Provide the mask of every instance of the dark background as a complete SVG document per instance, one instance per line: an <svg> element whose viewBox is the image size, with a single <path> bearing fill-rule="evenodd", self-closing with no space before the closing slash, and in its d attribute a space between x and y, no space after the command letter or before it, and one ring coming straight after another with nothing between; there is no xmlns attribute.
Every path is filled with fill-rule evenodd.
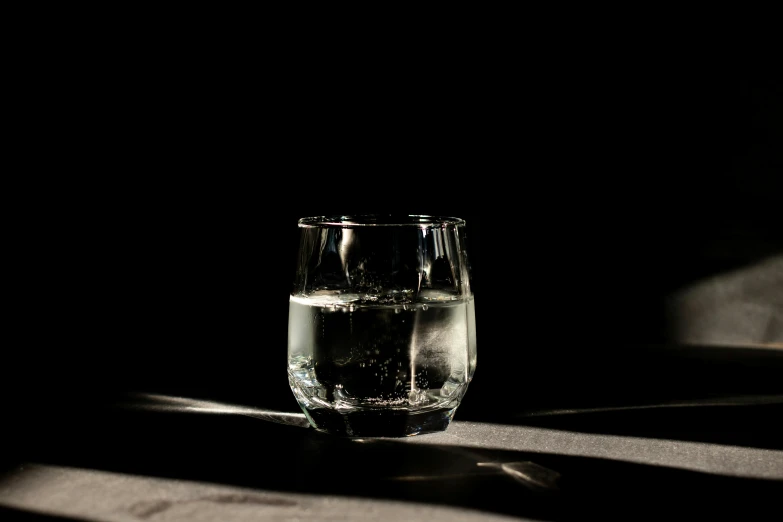
<svg viewBox="0 0 783 522"><path fill-rule="evenodd" d="M36 149L31 161L38 170L63 174L40 180L32 175L17 194L24 210L13 220L22 242L7 255L17 262L22 288L9 318L14 334L6 339L4 371L6 410L33 424L46 415L62 415L116 398L126 391L162 392L297 412L285 373L288 297L293 279L299 216L366 212L441 214L466 218L477 310L479 368L458 417L481 419L503 414L498 396L512 396L521 407L566 406L633 395L679 397L696 393L769 391L776 386L771 369L733 365L731 355L709 369L660 357L670 339L664 303L670 293L702 278L745 266L783 251L780 214L781 90L768 69L737 55L631 54L598 58L586 55L538 62L492 63L476 58L432 68L393 67L400 75L370 65L362 75L345 63L335 69L313 66L306 75L278 74L275 66L252 75L241 63L176 61L178 65L136 64L127 69L107 64L100 84L82 82L78 64L69 69L69 86L40 100L34 111L44 123L31 134L50 146ZM313 55L302 67L322 62Z"/></svg>
<svg viewBox="0 0 783 522"><path fill-rule="evenodd" d="M138 13L147 20L123 32L121 25L132 18L90 10L77 25L42 8L27 25L15 17L7 54L4 175L6 327L0 362L0 466L28 486L30 511L40 508L34 487L57 485L27 463L246 487L270 491L409 500L554 520L594 515L623 521L636 510L670 517L673 510L746 519L773 513L781 482L726 475L735 448L781 450L782 350L744 346L685 346L678 343L671 313L668 297L712 276L727 276L783 252L781 225L783 95L770 43L739 37L740 21L713 22L709 10L690 20L677 11L606 16L612 31L579 17L569 26L558 14L553 32L531 12L513 33L482 19L463 25L440 19L451 35L417 23L428 38L410 38L406 28L382 32L365 17L361 36L316 19L259 17L194 22L186 9L169 19L156 12ZM481 421L472 432L473 453L439 444L421 447L396 441L365 445L239 416L103 408L133 392L159 393L296 412L285 369L288 298L293 280L299 216L363 212L446 214L466 218L476 298L478 369L454 420ZM453 470L473 471L482 462L533 461L562 473L562 493L550 500L488 476L451 477ZM573 446L563 455L543 437L527 451L509 451L505 443L530 437L532 426L564 431ZM772 272L765 292L741 296L749 305L783 306ZM638 458L666 447L683 458L682 467L640 464ZM82 483L83 499L100 508L100 475ZM390 484L383 476L442 475L443 481ZM759 472L779 469L769 456L759 456ZM635 436L635 444L593 434ZM583 407L583 414L555 414Z"/></svg>

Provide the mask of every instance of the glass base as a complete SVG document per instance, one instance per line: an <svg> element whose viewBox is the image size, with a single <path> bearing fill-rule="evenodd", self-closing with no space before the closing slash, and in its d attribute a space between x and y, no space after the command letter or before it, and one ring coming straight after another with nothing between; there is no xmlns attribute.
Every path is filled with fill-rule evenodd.
<svg viewBox="0 0 783 522"><path fill-rule="evenodd" d="M395 410L385 410L381 411L367 410L347 412L341 413L337 411L324 408L312 409L303 409L310 423L316 430L330 434L351 437L406 437L429 433L446 431L456 411L455 407L450 409L438 409L418 412Z"/></svg>

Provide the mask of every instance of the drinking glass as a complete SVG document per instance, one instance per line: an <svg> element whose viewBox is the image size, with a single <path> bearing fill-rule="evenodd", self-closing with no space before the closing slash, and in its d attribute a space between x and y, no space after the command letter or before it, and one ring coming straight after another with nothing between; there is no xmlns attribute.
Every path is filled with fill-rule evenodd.
<svg viewBox="0 0 783 522"><path fill-rule="evenodd" d="M306 217L298 220L300 239L294 285L289 302L288 343L288 372L290 388L313 428L323 432L350 437L399 437L446 430L472 379L476 365L475 311L466 246L465 221L461 218L421 215L357 215Z"/></svg>

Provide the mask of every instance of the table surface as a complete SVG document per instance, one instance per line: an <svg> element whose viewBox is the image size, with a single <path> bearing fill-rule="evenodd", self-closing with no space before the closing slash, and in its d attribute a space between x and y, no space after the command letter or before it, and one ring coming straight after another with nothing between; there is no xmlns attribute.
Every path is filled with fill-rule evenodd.
<svg viewBox="0 0 783 522"><path fill-rule="evenodd" d="M643 377L637 390L627 386L615 393L596 394L586 386L569 401L533 401L517 406L497 402L498 389L486 384L470 390L447 432L404 438L348 439L319 433L308 426L301 412L275 410L258 404L132 389L104 402L66 408L53 397L50 402L27 403L25 413L7 426L0 490L0 515L22 519L134 521L143 520L542 520L607 520L693 518L760 520L776 518L783 493L783 393L776 393L783 355L779 349L732 351L727 356L735 379L726 379L716 351L697 363L678 352L674 358L710 374L727 385L704 390L707 376L697 380L698 387L672 381L651 394Z"/></svg>

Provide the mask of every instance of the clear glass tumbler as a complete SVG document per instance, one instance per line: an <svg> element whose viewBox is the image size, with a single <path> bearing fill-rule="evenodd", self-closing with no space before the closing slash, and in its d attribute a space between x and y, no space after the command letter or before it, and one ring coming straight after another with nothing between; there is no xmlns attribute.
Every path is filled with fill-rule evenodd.
<svg viewBox="0 0 783 522"><path fill-rule="evenodd" d="M300 240L294 287L290 297L288 332L288 371L290 387L312 426L319 431L353 437L399 437L446 430L470 383L476 366L475 312L465 240L466 222L460 218L419 215L309 216L298 221Z"/></svg>

